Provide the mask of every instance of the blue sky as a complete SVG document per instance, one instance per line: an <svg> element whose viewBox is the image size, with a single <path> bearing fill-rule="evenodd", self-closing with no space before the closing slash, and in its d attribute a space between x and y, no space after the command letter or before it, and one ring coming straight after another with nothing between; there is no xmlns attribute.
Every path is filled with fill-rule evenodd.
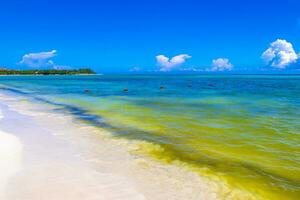
<svg viewBox="0 0 300 200"><path fill-rule="evenodd" d="M0 66L15 68L32 68L51 67L72 68L88 66L99 72L158 71L168 72L173 71L268 71L287 71L293 69L298 69L300 46L300 1L294 0L276 1L262 0L258 1L216 0L205 1L195 0L146 0L116 0L104 1L88 0L82 1L52 0L0 1L0 23L1 27L0 36ZM273 45L273 50L268 51L274 56L262 56L276 39L283 39ZM281 52L282 47L288 57L284 62ZM290 52L289 44L292 45L294 52ZM39 52L44 52L40 58Z"/></svg>

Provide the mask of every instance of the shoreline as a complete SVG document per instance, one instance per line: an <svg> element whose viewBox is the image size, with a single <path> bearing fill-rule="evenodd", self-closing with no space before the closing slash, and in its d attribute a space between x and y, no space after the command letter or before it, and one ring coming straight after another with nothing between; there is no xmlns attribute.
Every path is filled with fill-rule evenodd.
<svg viewBox="0 0 300 200"><path fill-rule="evenodd" d="M0 121L1 130L18 137L24 147L22 153L22 169L9 181L13 186L7 187L12 199L34 199L35 195L46 195L44 199L80 199L202 199L217 199L217 194L208 181L196 174L178 166L163 164L141 156L129 153L130 148L135 147L132 143L128 149L125 141L111 138L109 133L75 120L69 115L52 111L53 106L29 102L27 98L23 96L7 94L1 91L0 95L3 117ZM15 185L29 185L22 191L12 191L8 188L17 188ZM74 188L81 188L81 193L74 195ZM83 172L84 176L76 176L78 171ZM37 174L36 178L31 178L28 174ZM24 127L18 127L16 123L24 124L26 120ZM62 185L65 187L62 192L58 185ZM68 180L75 175L75 180ZM102 189L94 189L100 185ZM49 193L55 197L47 197ZM40 164L46 160L46 165ZM118 195L113 197L117 190Z"/></svg>

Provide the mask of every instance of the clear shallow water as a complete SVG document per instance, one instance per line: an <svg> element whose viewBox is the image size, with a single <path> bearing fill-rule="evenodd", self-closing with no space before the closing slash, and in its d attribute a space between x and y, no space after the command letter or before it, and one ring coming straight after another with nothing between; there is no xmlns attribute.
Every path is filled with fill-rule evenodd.
<svg viewBox="0 0 300 200"><path fill-rule="evenodd" d="M117 137L146 141L153 145L147 145L141 143L141 153L148 154L166 162L178 160L205 175L223 180L232 188L252 193L257 198L262 197L266 199L299 199L300 193L300 76L268 76L264 75L222 76L140 76L118 75L104 76L30 76L0 77L0 85L7 89L14 88L16 92L36 98L63 104L57 106L63 107L80 118L110 130ZM224 191L224 195L244 198L243 193L229 191ZM90 89L91 93L85 93L84 89ZM123 88L128 88L129 92L123 92ZM166 88L160 91L162 85Z"/></svg>

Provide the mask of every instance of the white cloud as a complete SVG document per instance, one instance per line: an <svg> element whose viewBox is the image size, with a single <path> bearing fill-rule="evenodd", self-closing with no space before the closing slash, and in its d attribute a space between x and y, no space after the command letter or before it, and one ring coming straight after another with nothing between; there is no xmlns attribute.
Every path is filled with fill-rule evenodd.
<svg viewBox="0 0 300 200"><path fill-rule="evenodd" d="M51 59L56 56L56 50L51 50L53 51L45 52L33 53L25 54L22 58L22 60L18 63L21 65L23 65L34 68L47 68L52 67L50 68L55 68L55 64L54 63Z"/></svg>
<svg viewBox="0 0 300 200"><path fill-rule="evenodd" d="M172 58L171 59L163 55L160 55L156 56L156 59L158 64L160 68L160 71L170 71L175 68L176 68L182 65L186 60L187 59L191 58L191 56L187 54L182 54L175 56Z"/></svg>
<svg viewBox="0 0 300 200"><path fill-rule="evenodd" d="M225 58L217 58L219 59L214 59L212 62L212 67L206 71L230 71L232 70L234 66L230 63L229 59Z"/></svg>
<svg viewBox="0 0 300 200"><path fill-rule="evenodd" d="M203 70L204 69L200 69L195 67L189 67L187 68L181 68L180 71L191 72L202 72Z"/></svg>
<svg viewBox="0 0 300 200"><path fill-rule="evenodd" d="M141 71L141 68L137 67L134 67L128 70L131 72L136 72Z"/></svg>
<svg viewBox="0 0 300 200"><path fill-rule="evenodd" d="M64 65L53 65L52 68L56 70L71 70L72 68L72 67Z"/></svg>
<svg viewBox="0 0 300 200"><path fill-rule="evenodd" d="M282 69L286 68L289 64L294 63L295 63L300 56L296 54L291 43L283 39L277 39L277 40L271 43L269 48L262 54L262 58L266 63L271 65L273 67L277 68Z"/></svg>

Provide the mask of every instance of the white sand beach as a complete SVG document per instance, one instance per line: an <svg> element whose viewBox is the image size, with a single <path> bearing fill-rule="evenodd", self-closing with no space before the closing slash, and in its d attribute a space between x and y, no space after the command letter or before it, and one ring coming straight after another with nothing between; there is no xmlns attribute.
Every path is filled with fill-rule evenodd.
<svg viewBox="0 0 300 200"><path fill-rule="evenodd" d="M18 172L21 168L22 146L22 145L19 139L13 135L0 131L0 184L0 199L5 199L6 186L8 185L8 182L12 176ZM0 120L3 118L2 113L0 113Z"/></svg>
<svg viewBox="0 0 300 200"><path fill-rule="evenodd" d="M172 200L181 199L217 199L217 194L213 191L212 183L208 184L207 180L183 168L171 165L166 165L150 159L129 153L130 148L134 148L134 141L129 148L125 141L111 138L108 133L100 129L76 121L69 115L52 111L50 105L44 105L40 103L30 103L25 97L4 93L0 93L0 100L0 200L90 200L141 199L168 199Z"/></svg>

